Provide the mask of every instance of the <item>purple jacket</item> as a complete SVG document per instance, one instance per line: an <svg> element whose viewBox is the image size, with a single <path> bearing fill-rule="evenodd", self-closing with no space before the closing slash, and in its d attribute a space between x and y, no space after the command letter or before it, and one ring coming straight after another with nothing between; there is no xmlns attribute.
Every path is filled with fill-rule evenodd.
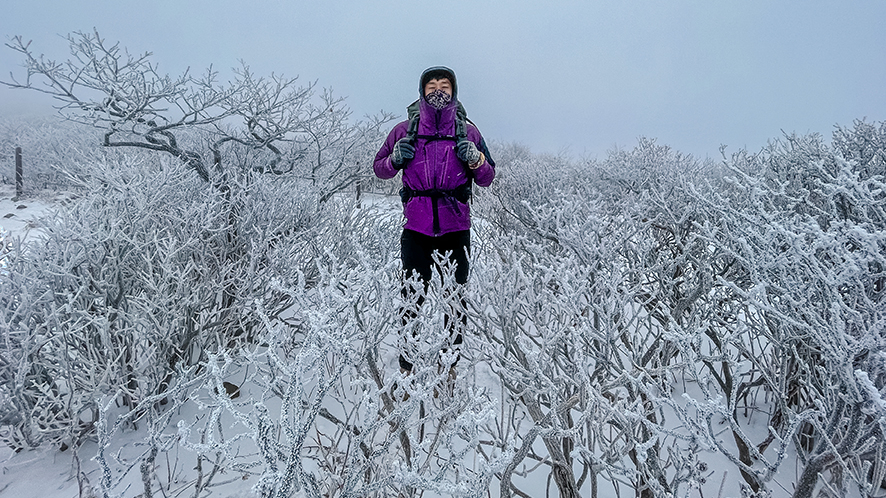
<svg viewBox="0 0 886 498"><path fill-rule="evenodd" d="M431 189L450 190L469 182L469 173L473 174L475 184L482 187L488 187L495 177L495 169L487 160L473 171L456 156L455 141L450 139L436 140L417 138L415 145L415 156L403 170L402 180L405 186L414 190L427 190ZM470 206L451 197L440 198L437 202L439 233L434 233L433 216L433 200L426 196L418 196L410 199L404 206L405 228L431 236L457 231L468 230L470 226ZM454 98L448 106L438 111L421 97L418 136L455 136L455 126L458 101ZM376 175L382 179L394 178L398 171L392 167L390 156L397 141L406 136L409 124L408 120L399 123L393 128L375 158L373 167ZM466 123L467 138L480 147L481 135L478 129L470 123Z"/></svg>

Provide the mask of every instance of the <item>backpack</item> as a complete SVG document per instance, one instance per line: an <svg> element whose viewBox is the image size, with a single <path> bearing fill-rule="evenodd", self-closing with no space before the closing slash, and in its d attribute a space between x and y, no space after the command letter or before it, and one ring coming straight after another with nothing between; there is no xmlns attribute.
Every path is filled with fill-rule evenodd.
<svg viewBox="0 0 886 498"><path fill-rule="evenodd" d="M409 121L409 125L407 129L407 137L410 144L415 145L416 139L420 138L428 140L452 140L458 143L463 140L467 140L467 127L466 122L476 126L467 116L466 110L459 100L456 113L455 130L455 136L434 136L418 135L418 131L420 110L420 101L416 100L407 107L407 117ZM480 150L485 156L490 165L495 166L495 163L482 136L479 146ZM469 170L469 177L472 178L471 172Z"/></svg>
<svg viewBox="0 0 886 498"><path fill-rule="evenodd" d="M468 181L452 190L441 189L413 190L404 184L400 191L401 203L406 204L412 197L428 197L432 200L433 214L433 230L436 235L440 231L438 209L438 201L442 198L453 198L464 204L471 202L472 196L473 170L466 168ZM434 140L452 140L457 144L463 140L467 140L467 123L475 124L467 118L467 114L461 102L458 103L455 125L455 136L423 135L418 134L420 107L420 101L418 99L407 107L407 113L409 124L406 137L411 145L415 145L417 139ZM495 165L482 136L479 148L491 166Z"/></svg>

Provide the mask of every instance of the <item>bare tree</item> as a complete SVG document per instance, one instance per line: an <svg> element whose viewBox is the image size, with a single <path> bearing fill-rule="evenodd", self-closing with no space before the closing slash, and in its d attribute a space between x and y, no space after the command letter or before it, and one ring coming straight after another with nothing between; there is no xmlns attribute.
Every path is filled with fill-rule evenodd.
<svg viewBox="0 0 886 498"><path fill-rule="evenodd" d="M244 62L234 70L233 80L220 83L218 72L210 68L198 76L187 71L177 76L162 74L148 52L136 56L116 44L110 44L96 31L92 33L76 32L67 37L71 53L69 60L60 62L38 55L21 36L14 37L8 47L24 56L27 73L22 80L10 74L10 81L1 82L11 88L30 89L50 95L60 102L59 112L68 119L96 127L103 131L102 144L108 147L133 147L167 153L187 163L204 180L226 191L231 185L226 159L232 147L240 147L260 155L260 160L248 167L264 172L287 173L310 154L316 161L310 169L312 178L319 183L335 180L325 194L347 188L361 176L359 163L353 152L365 152L365 143L374 141L382 125L391 119L389 115L373 118L365 123L348 123L349 112L342 100L325 91L318 105L314 98L315 84L297 86L297 79L273 74L269 77L257 77ZM319 178L319 170L324 168L327 157L338 165L327 169L328 177Z"/></svg>

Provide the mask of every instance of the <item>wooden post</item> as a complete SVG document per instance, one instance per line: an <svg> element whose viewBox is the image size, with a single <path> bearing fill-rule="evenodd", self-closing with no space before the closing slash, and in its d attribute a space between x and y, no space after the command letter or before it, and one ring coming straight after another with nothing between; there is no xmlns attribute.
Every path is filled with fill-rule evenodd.
<svg viewBox="0 0 886 498"><path fill-rule="evenodd" d="M16 170L15 173L16 195L17 199L22 197L23 185L23 179L22 156L22 151L21 147L15 147L15 166Z"/></svg>
<svg viewBox="0 0 886 498"><path fill-rule="evenodd" d="M362 197L362 178L358 175L356 183L356 200L357 208L360 209L362 208L361 195ZM357 161L355 165L358 171L360 167L360 161Z"/></svg>

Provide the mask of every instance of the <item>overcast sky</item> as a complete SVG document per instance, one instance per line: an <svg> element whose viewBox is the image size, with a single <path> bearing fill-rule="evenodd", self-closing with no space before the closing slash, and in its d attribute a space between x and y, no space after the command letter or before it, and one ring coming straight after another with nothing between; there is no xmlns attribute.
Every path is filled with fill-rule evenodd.
<svg viewBox="0 0 886 498"><path fill-rule="evenodd" d="M405 106L417 97L419 73L428 66L446 64L457 73L461 101L487 138L521 143L538 152L567 152L575 156L603 157L612 147L632 148L641 135L695 156L719 157L719 145L756 151L784 132L818 132L828 138L836 125L851 126L853 120L886 121L886 0L801 1L753 0L729 1L635 0L472 0L425 1L265 0L1 0L0 33L6 42L14 34L32 40L35 51L60 59L68 55L64 34L92 29L136 53L151 51L162 72L177 74L186 69L231 68L242 59L258 74L280 73L330 88L344 97L357 118L383 110L405 115ZM52 112L53 102L32 92L16 91L0 87L0 115ZM10 72L23 76L20 56L4 46L0 52L0 79L6 80Z"/></svg>

